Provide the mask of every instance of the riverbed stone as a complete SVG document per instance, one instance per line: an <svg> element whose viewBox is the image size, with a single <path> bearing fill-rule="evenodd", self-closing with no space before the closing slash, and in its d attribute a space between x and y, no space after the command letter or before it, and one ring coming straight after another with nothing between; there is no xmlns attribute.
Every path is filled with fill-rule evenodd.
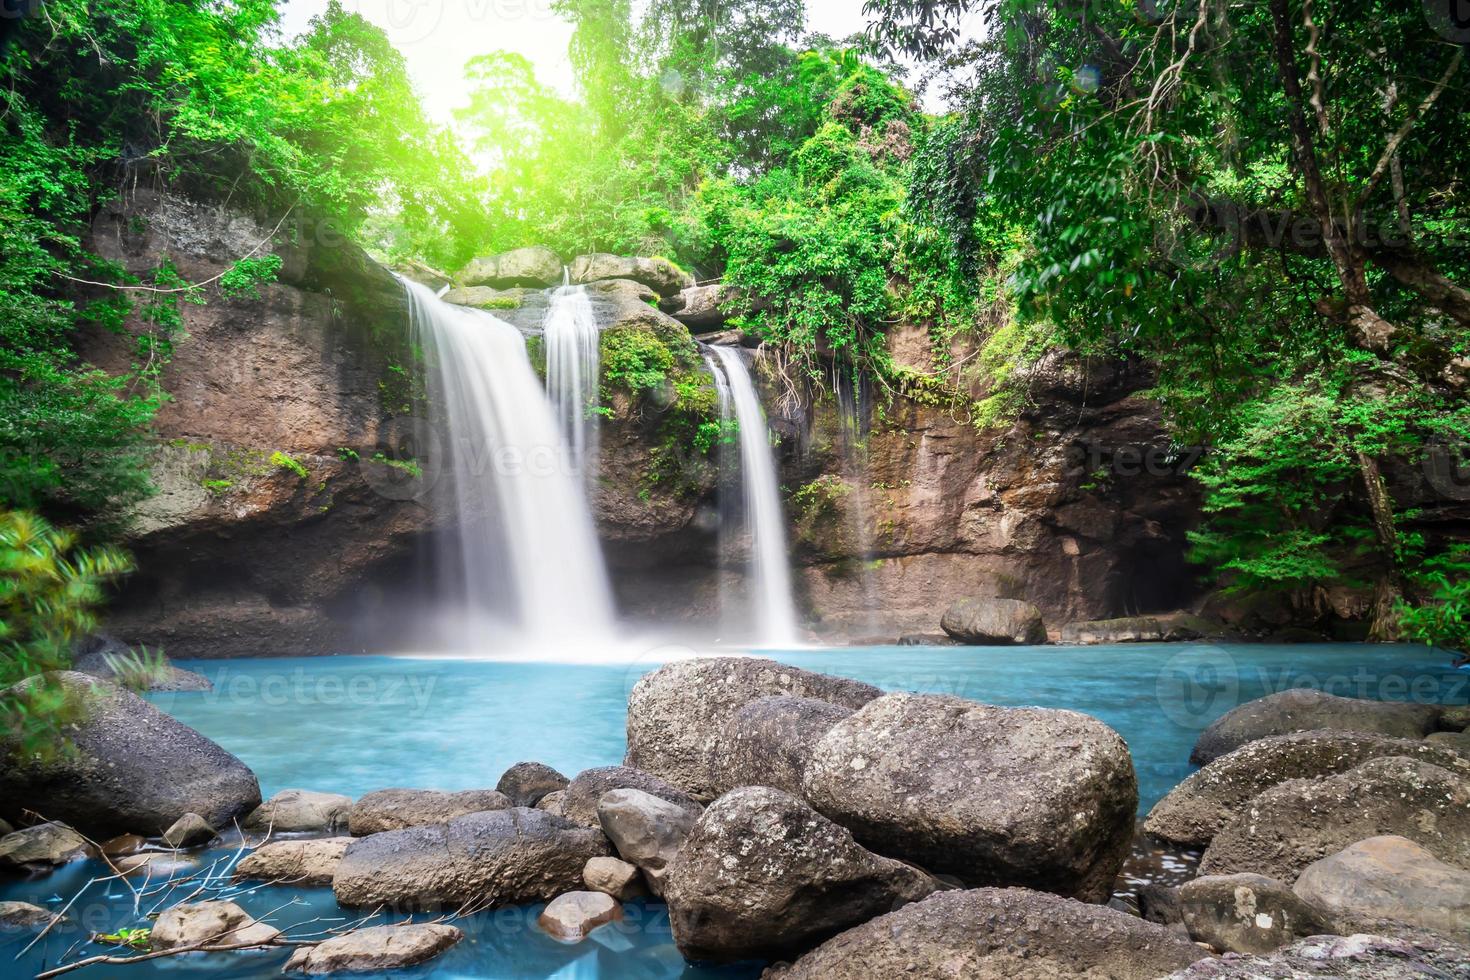
<svg viewBox="0 0 1470 980"><path fill-rule="evenodd" d="M1022 600L986 597L966 597L957 600L950 605L941 619L940 626L946 634L968 645L1033 645L1046 643L1045 626L1040 611L1033 605Z"/></svg>
<svg viewBox="0 0 1470 980"><path fill-rule="evenodd" d="M312 975L397 970L425 962L450 949L464 938L462 930L455 926L439 923L401 923L358 929L326 940L317 945L297 949L286 963L284 972Z"/></svg>
<svg viewBox="0 0 1470 980"><path fill-rule="evenodd" d="M582 941L593 929L622 918L624 913L621 904L608 894L598 891L576 891L561 895L548 904L537 920L539 926L560 942L573 943Z"/></svg>
<svg viewBox="0 0 1470 980"><path fill-rule="evenodd" d="M948 696L893 694L875 700L832 727L815 748L804 779L804 796L820 813L850 829L863 846L975 885L1018 885L1104 903L1132 843L1138 789L1131 758L1122 737L1097 719L1075 712L1036 708L1002 708Z"/></svg>
<svg viewBox="0 0 1470 980"><path fill-rule="evenodd" d="M454 278L459 287L487 286L497 289L520 287L542 289L561 284L563 277L563 264L559 256L549 249L539 245L473 259Z"/></svg>
<svg viewBox="0 0 1470 980"><path fill-rule="evenodd" d="M595 857L589 859L583 870L583 882L588 890L607 894L619 900L626 900L646 893L640 869L632 863L613 857Z"/></svg>
<svg viewBox="0 0 1470 980"><path fill-rule="evenodd" d="M1387 926L1420 929L1441 933L1451 938L1470 936L1470 870L1451 866L1411 840L1396 836L1382 836L1362 840L1305 868L1294 887L1297 894L1323 907L1343 931L1380 932Z"/></svg>
<svg viewBox="0 0 1470 980"><path fill-rule="evenodd" d="M805 772L815 746L831 727L853 713L853 709L815 699L781 695L757 699L741 707L726 724L724 736L715 747L714 774L726 790L744 786L767 786L800 796Z"/></svg>
<svg viewBox="0 0 1470 980"><path fill-rule="evenodd" d="M165 950L202 945L207 949L244 945L263 945L272 943L281 935L278 929L256 920L237 904L229 901L214 900L177 905L164 911L153 925L149 939L152 950Z"/></svg>
<svg viewBox="0 0 1470 980"><path fill-rule="evenodd" d="M1470 761L1434 742L1328 729L1273 736L1252 741L1218 758L1185 779L1151 809L1143 826L1146 832L1181 845L1205 848L1220 830L1258 794L1289 779L1321 777L1345 772L1373 758L1396 756L1409 757L1470 775Z"/></svg>
<svg viewBox="0 0 1470 980"><path fill-rule="evenodd" d="M49 822L13 832L0 839L0 870L31 872L44 870L91 856L95 851L84 838L69 826L58 822Z"/></svg>
<svg viewBox="0 0 1470 980"><path fill-rule="evenodd" d="M666 665L638 680L628 702L626 765L642 769L676 785L704 803L717 797L726 784L718 771L718 753L726 724L744 705L761 698L783 695L814 699L855 710L883 693L877 688L864 683L790 667L769 659L724 657L681 661Z"/></svg>
<svg viewBox="0 0 1470 980"><path fill-rule="evenodd" d="M161 835L164 843L176 850L205 845L218 838L219 834L203 817L194 813L185 813Z"/></svg>
<svg viewBox="0 0 1470 980"><path fill-rule="evenodd" d="M733 961L796 956L842 930L933 893L941 884L923 872L903 863L871 853L854 840L852 834L788 793L765 787L741 787L721 797L705 810L669 869L664 892L675 942L686 958L695 961Z"/></svg>
<svg viewBox="0 0 1470 980"><path fill-rule="evenodd" d="M1251 741L1262 738L1302 731L1326 729L1379 734L1392 737L1418 739L1435 730L1442 709L1438 706L1401 702L1376 701L1342 697L1311 689L1290 689L1247 702L1230 711L1207 727L1200 735L1191 753L1190 763L1203 766Z"/></svg>
<svg viewBox="0 0 1470 980"><path fill-rule="evenodd" d="M48 926L59 917L47 909L26 902L10 901L0 901L0 934L40 930Z"/></svg>
<svg viewBox="0 0 1470 980"><path fill-rule="evenodd" d="M625 279L646 285L662 296L671 296L695 285L693 277L665 258L620 256L607 253L592 253L575 257L570 264L570 278L573 283L584 284L602 280Z"/></svg>
<svg viewBox="0 0 1470 980"><path fill-rule="evenodd" d="M236 866L234 874L236 878L264 880L279 884L309 886L330 885L340 860L354 838L344 837L273 841L266 843L243 857Z"/></svg>
<svg viewBox="0 0 1470 980"><path fill-rule="evenodd" d="M419 826L354 839L339 862L332 885L339 903L353 908L383 904L412 908L456 907L471 902L482 908L547 901L565 892L581 889L582 871L590 858L609 854L608 842L600 830L583 827L536 809L514 807L509 809L471 813L440 824Z"/></svg>
<svg viewBox="0 0 1470 980"><path fill-rule="evenodd" d="M560 772L539 762L530 761L517 763L506 770L499 779L496 789L508 797L512 805L534 807L549 793L565 789L571 780Z"/></svg>
<svg viewBox="0 0 1470 980"><path fill-rule="evenodd" d="M346 829L353 801L349 796L299 789L285 789L275 794L247 816L242 825L245 829L258 832L285 833L312 832L333 832Z"/></svg>
<svg viewBox="0 0 1470 980"><path fill-rule="evenodd" d="M81 673L67 671L48 675L83 714L67 731L71 752L16 757L0 770L0 813L12 819L25 809L65 822L97 840L130 831L157 837L185 813L193 811L216 825L226 825L261 802L256 776L236 756L127 690ZM41 679L31 678L9 689L10 697L31 692Z"/></svg>
<svg viewBox="0 0 1470 980"><path fill-rule="evenodd" d="M1271 952L1299 938L1333 931L1328 916L1320 907L1296 894L1288 884L1260 875L1245 873L1223 876L1202 876L1185 883L1179 890L1181 917L1191 938L1222 952L1251 953Z"/></svg>
<svg viewBox="0 0 1470 980"><path fill-rule="evenodd" d="M1394 937L1359 934L1348 936L1316 936L1303 939L1273 954L1201 959L1189 967L1169 975L1168 980L1343 980L1454 980L1470 975L1470 948L1430 936Z"/></svg>
<svg viewBox="0 0 1470 980"><path fill-rule="evenodd" d="M596 767L582 771L569 783L560 800L561 815L575 823L590 827L600 827L598 808L605 794L618 789L639 790L688 811L696 817L702 806L681 789L650 773L624 766Z"/></svg>
<svg viewBox="0 0 1470 980"><path fill-rule="evenodd" d="M417 789L391 788L368 793L353 803L348 815L348 827L350 835L361 836L425 824L439 823L467 813L503 809L513 805L505 794L495 790L473 790L453 792Z"/></svg>
<svg viewBox="0 0 1470 980"><path fill-rule="evenodd" d="M1029 890L986 888L938 893L843 932L791 964L779 964L767 970L762 980L872 980L901 977L905 980L1057 980L1086 977L1090 980L1151 980L1208 956L1204 950L1170 929L1108 908Z"/></svg>
<svg viewBox="0 0 1470 980"><path fill-rule="evenodd" d="M181 879L196 872L200 866L197 856L183 855L175 851L149 851L125 855L108 861L116 871L131 877L144 877L155 883L166 880Z"/></svg>
<svg viewBox="0 0 1470 980"><path fill-rule="evenodd" d="M1441 860L1470 871L1470 779L1449 770L1404 756L1374 759L1346 772L1314 780L1289 780L1261 793L1217 833L1201 858L1202 874L1226 874L1249 871L1293 883L1308 865L1369 837L1396 835L1415 841Z"/></svg>
<svg viewBox="0 0 1470 980"><path fill-rule="evenodd" d="M621 857L640 868L654 895L662 895L667 871L699 816L699 809L680 806L637 789L617 789L604 794L597 807L600 826Z"/></svg>

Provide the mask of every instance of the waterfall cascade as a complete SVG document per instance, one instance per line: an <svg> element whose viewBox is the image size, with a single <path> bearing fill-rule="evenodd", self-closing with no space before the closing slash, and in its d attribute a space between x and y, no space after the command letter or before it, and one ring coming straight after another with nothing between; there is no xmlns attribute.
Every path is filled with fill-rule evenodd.
<svg viewBox="0 0 1470 980"><path fill-rule="evenodd" d="M574 465L586 480L595 475L597 455L597 419L591 415L598 403L600 334L591 302L584 285L571 285L565 282L554 292L544 323L546 370L546 390L568 441Z"/></svg>
<svg viewBox="0 0 1470 980"><path fill-rule="evenodd" d="M739 430L741 509L749 542L750 588L758 643L769 646L791 646L799 641L794 607L784 522L767 421L748 369L737 348L712 346L705 358L716 381L722 419L735 421Z"/></svg>
<svg viewBox="0 0 1470 980"><path fill-rule="evenodd" d="M477 629L485 617L508 619L514 636L538 648L582 639L606 641L613 624L612 601L591 514L576 472L574 459L528 357L523 336L514 326L484 311L446 304L426 287L406 280L415 343L424 351L430 398L437 414L434 429L438 451L424 475L434 483L429 493L455 511L456 523L440 554L448 581L462 583L467 629L461 636L469 649L484 649L486 639Z"/></svg>

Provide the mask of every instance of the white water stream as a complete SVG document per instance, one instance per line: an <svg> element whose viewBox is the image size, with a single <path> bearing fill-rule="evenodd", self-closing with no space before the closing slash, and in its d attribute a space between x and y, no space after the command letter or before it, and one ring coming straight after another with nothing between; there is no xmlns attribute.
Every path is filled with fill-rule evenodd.
<svg viewBox="0 0 1470 980"><path fill-rule="evenodd" d="M600 334L594 311L585 286L564 284L553 293L544 324L547 392L569 444L575 469L586 479L594 478L597 459L597 420L593 413L598 405Z"/></svg>

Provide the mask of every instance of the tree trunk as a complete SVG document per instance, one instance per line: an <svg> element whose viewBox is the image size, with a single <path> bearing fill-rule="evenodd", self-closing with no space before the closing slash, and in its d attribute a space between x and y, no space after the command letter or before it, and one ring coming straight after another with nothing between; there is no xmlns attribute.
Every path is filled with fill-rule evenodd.
<svg viewBox="0 0 1470 980"><path fill-rule="evenodd" d="M1397 618L1395 609L1402 596L1402 588L1397 559L1398 541L1393 514L1393 503L1376 459L1360 450L1357 455L1366 494L1371 510L1374 529L1384 556L1384 568L1375 584L1370 635L1370 639L1378 641L1390 641L1397 638Z"/></svg>

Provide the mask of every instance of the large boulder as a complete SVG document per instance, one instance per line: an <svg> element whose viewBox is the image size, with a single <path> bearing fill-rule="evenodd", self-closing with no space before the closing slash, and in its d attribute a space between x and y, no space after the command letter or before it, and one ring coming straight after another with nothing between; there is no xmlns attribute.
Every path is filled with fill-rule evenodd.
<svg viewBox="0 0 1470 980"><path fill-rule="evenodd" d="M1111 909L1023 889L983 889L941 892L843 932L790 965L779 965L765 972L763 980L872 980L901 977L905 980L1057 980L1085 977L1089 980L1150 980L1206 957L1205 951L1168 928Z"/></svg>
<svg viewBox="0 0 1470 980"><path fill-rule="evenodd" d="M736 296L736 288L723 284L716 284L687 287L661 304L660 308L674 317L695 333L705 333L721 329L729 317L729 309Z"/></svg>
<svg viewBox="0 0 1470 980"><path fill-rule="evenodd" d="M949 696L896 694L877 699L833 727L816 746L806 773L803 796L818 810L849 829L864 846L976 884L1020 885L1097 902L1106 901L1132 842L1138 790L1131 758L1122 737L1100 721L1077 712L1034 708L1001 708Z"/></svg>
<svg viewBox="0 0 1470 980"><path fill-rule="evenodd" d="M401 969L428 961L463 940L463 932L455 926L439 923L398 923L359 929L325 940L317 945L298 948L286 963L283 972L313 975L358 972L374 972Z"/></svg>
<svg viewBox="0 0 1470 980"><path fill-rule="evenodd" d="M247 816L242 825L247 830L266 833L334 832L346 829L353 804L352 798L347 796L299 789L285 789L275 794Z"/></svg>
<svg viewBox="0 0 1470 980"><path fill-rule="evenodd" d="M988 597L968 597L957 600L948 607L941 620L941 629L950 636L966 644L977 645L1042 644L1046 642L1046 632L1041 613L1034 605L1020 600Z"/></svg>
<svg viewBox="0 0 1470 980"><path fill-rule="evenodd" d="M454 277L460 287L486 286L496 289L523 287L542 289L561 284L565 269L560 258L548 248L538 246L518 249L472 260Z"/></svg>
<svg viewBox="0 0 1470 980"><path fill-rule="evenodd" d="M1449 749L1426 741L1335 730L1318 730L1261 738L1219 757L1188 777L1152 808L1143 827L1148 833L1185 846L1204 847L1251 799L1273 786L1290 779L1320 777L1345 772L1375 757L1406 756L1470 775L1470 762Z"/></svg>
<svg viewBox="0 0 1470 980"><path fill-rule="evenodd" d="M351 907L386 905L413 908L456 907L469 902L480 908L545 901L581 887L583 867L590 858L608 854L608 843L600 831L578 826L539 810L520 807L468 814L443 824L414 827L355 839L341 859L332 884L339 903Z"/></svg>
<svg viewBox="0 0 1470 980"><path fill-rule="evenodd" d="M425 824L440 823L468 813L504 809L513 804L505 794L494 790L444 791L394 788L376 791L365 795L352 805L348 815L348 830L354 837Z"/></svg>
<svg viewBox="0 0 1470 980"><path fill-rule="evenodd" d="M14 747L0 744L0 756L12 756L0 769L0 815L14 819L25 809L67 823L98 840L128 831L159 836L184 813L196 813L215 826L226 826L261 802L256 776L238 759L217 744L128 691L75 671L48 675L82 713L67 732L72 750L40 756L18 756ZM39 679L32 678L9 689L11 696L31 691Z"/></svg>
<svg viewBox="0 0 1470 980"><path fill-rule="evenodd" d="M658 798L695 815L702 809L701 805L688 794L655 775L625 766L596 767L582 771L565 788L556 804L560 815L573 822L588 827L600 827L599 805L604 796L613 790L626 789L636 790Z"/></svg>
<svg viewBox="0 0 1470 980"><path fill-rule="evenodd" d="M1305 868L1294 887L1297 894L1325 909L1342 931L1379 932L1386 926L1429 930L1453 937L1470 937L1470 871L1445 864L1420 845L1403 837L1383 836L1360 841Z"/></svg>
<svg viewBox="0 0 1470 980"><path fill-rule="evenodd" d="M1159 615L1126 617L1068 623L1061 628L1060 643L1086 645L1195 640L1204 637L1222 635L1225 631L1223 625L1186 612L1174 612Z"/></svg>
<svg viewBox="0 0 1470 980"><path fill-rule="evenodd" d="M636 789L616 789L605 794L597 807L601 827L621 857L639 868L655 894L662 895L667 870L679 852L699 816L699 810L682 807Z"/></svg>
<svg viewBox="0 0 1470 980"><path fill-rule="evenodd" d="M1393 737L1418 739L1435 730L1441 710L1438 706L1399 702L1375 701L1341 697L1310 689L1291 689L1243 703L1215 721L1200 734L1189 759L1195 765L1205 765L1249 742L1265 737L1312 730L1327 729L1379 734Z"/></svg>
<svg viewBox="0 0 1470 980"><path fill-rule="evenodd" d="M853 713L853 709L814 699L781 695L757 699L741 707L726 724L723 736L715 745L713 767L715 778L727 790L743 786L767 786L800 796L807 765L817 743L837 723Z"/></svg>
<svg viewBox="0 0 1470 980"><path fill-rule="evenodd" d="M761 658L716 658L673 662L641 678L634 688L628 702L626 764L658 775L706 802L719 795L725 782L718 771L717 755L727 722L744 705L760 698L782 695L816 699L855 710L883 693L875 687L855 681L806 671Z"/></svg>
<svg viewBox="0 0 1470 980"><path fill-rule="evenodd" d="M1216 834L1201 860L1202 874L1228 874L1247 870L1293 883L1307 866L1360 840L1381 835L1398 835L1417 842L1443 861L1470 870L1470 777L1411 758L1389 757L1369 761L1350 771L1318 780L1289 780L1263 792Z"/></svg>
<svg viewBox="0 0 1470 980"><path fill-rule="evenodd" d="M58 822L49 822L9 833L0 839L0 870L31 872L45 870L91 856L95 850L83 837L70 827Z"/></svg>
<svg viewBox="0 0 1470 980"><path fill-rule="evenodd" d="M258 879L277 884L316 886L330 885L338 865L347 848L354 841L350 836L299 840L274 841L263 845L243 857L236 865L234 877L245 879Z"/></svg>
<svg viewBox="0 0 1470 980"><path fill-rule="evenodd" d="M568 778L555 769L538 762L520 762L507 769L497 783L496 789L507 796L514 806L534 807L548 794L565 789L569 782Z"/></svg>
<svg viewBox="0 0 1470 980"><path fill-rule="evenodd" d="M1271 952L1297 939L1333 931L1328 918L1321 908L1294 893L1291 887L1279 881L1259 875L1245 873L1225 876L1202 876L1185 883L1179 890L1180 912L1190 937L1222 952L1255 953Z"/></svg>
<svg viewBox="0 0 1470 980"><path fill-rule="evenodd" d="M159 915L150 932L149 941L153 950L160 951L196 946L206 949L220 949L238 946L269 945L281 936L278 929L256 920L237 904L229 901L212 900L173 906Z"/></svg>
<svg viewBox="0 0 1470 980"><path fill-rule="evenodd" d="M845 830L788 793L765 787L743 787L720 797L703 813L669 870L665 893L675 942L686 958L696 961L731 961L796 956L842 930L932 893L940 884L914 867L868 852Z"/></svg>
<svg viewBox="0 0 1470 980"><path fill-rule="evenodd" d="M1361 934L1344 937L1317 936L1304 939L1274 954L1204 959L1169 976L1167 980L1341 980L1452 980L1470 975L1470 948L1426 936L1395 938Z"/></svg>
<svg viewBox="0 0 1470 980"><path fill-rule="evenodd" d="M600 252L575 257L570 266L570 276L573 283L584 284L602 280L625 279L646 285L662 296L670 296L695 285L693 277L665 258L629 257Z"/></svg>

